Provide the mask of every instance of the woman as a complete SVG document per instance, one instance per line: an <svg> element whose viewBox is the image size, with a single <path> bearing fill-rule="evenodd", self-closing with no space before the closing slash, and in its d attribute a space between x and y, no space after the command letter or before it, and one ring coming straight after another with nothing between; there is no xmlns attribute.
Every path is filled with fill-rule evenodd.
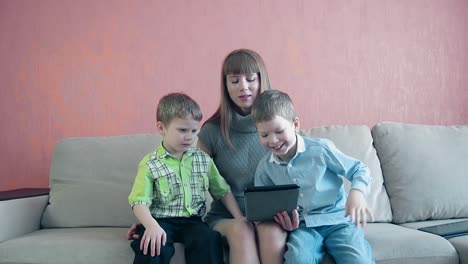
<svg viewBox="0 0 468 264"><path fill-rule="evenodd" d="M221 174L229 184L241 210L245 216L244 199L244 189L249 186L253 186L255 170L259 161L266 153L261 144L254 124L251 117L250 113L254 100L259 93L270 89L270 83L264 62L256 52L244 49L239 49L228 54L224 61L221 76L221 101L218 110L206 121L199 134L198 146L212 157ZM210 211L206 215L205 220L212 227L226 237L230 250L230 263L260 263L282 263L286 234L276 223L262 223L255 226L244 219L234 219L219 201L213 201Z"/></svg>
<svg viewBox="0 0 468 264"><path fill-rule="evenodd" d="M251 109L257 95L262 92L270 89L270 83L264 62L256 52L246 49L234 50L224 59L221 76L221 100L219 108L204 124L199 134L198 146L212 157L219 171L229 184L240 208L245 216L244 199L244 189L249 186L253 186L255 171L259 161L266 153L261 144L254 124L250 114ZM229 246L229 264L283 263L283 257L287 233L275 222L267 223L252 224L244 218L234 219L224 206L218 201L213 201L205 219L212 228L220 233L227 239ZM135 224L128 230L127 237L134 237ZM288 224L281 223L284 229L289 230L290 222L288 217Z"/></svg>

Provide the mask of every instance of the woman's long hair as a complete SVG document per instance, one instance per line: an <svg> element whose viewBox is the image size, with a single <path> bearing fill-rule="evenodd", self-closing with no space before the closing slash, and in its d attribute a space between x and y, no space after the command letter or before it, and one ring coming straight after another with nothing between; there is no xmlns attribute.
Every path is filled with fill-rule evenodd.
<svg viewBox="0 0 468 264"><path fill-rule="evenodd" d="M233 111L239 111L238 107L232 100L229 95L227 88L227 74L238 74L257 73L259 78L260 87L258 93L262 93L263 91L271 89L268 75L265 64L259 54L251 50L245 49L239 49L233 51L226 56L223 63L221 75L221 98L219 107L216 111L205 123L214 122L219 122L223 138L226 144L233 149L235 149L230 139L230 135L229 131L232 123L232 115Z"/></svg>

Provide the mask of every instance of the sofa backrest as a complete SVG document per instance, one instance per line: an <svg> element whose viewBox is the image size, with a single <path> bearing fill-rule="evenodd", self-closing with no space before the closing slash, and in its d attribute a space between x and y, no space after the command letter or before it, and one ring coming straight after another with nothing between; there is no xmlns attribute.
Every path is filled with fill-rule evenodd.
<svg viewBox="0 0 468 264"><path fill-rule="evenodd" d="M60 141L55 148L51 167L50 180L50 194L49 203L43 215L42 222L43 227L74 227L97 226L120 226L127 227L136 221L128 202L128 196L131 190L139 161L147 154L154 150L161 142L160 136L156 134L141 134L124 136L70 138Z"/></svg>
<svg viewBox="0 0 468 264"><path fill-rule="evenodd" d="M376 150L380 160L387 190L389 195L395 223L401 223L434 219L443 219L468 217L468 126L440 126L418 125L395 123L382 123L376 125L372 130Z"/></svg>
<svg viewBox="0 0 468 264"><path fill-rule="evenodd" d="M361 161L367 165L371 172L372 180L370 193L366 197L369 205L372 209L374 214L374 222L388 222L392 221L392 214L389 199L385 187L379 160L376 154L376 151L373 146L373 140L370 129L366 126L330 126L328 127L323 127L306 130L302 130L300 133L306 137L325 138L329 139L334 142L337 147L344 153ZM345 187L349 190L350 186L349 182L345 181Z"/></svg>
<svg viewBox="0 0 468 264"><path fill-rule="evenodd" d="M131 190L139 161L147 154L155 149L161 141L159 134L137 134L120 136L67 138L57 143L53 155L50 178L50 192L49 203L43 215L42 222L43 227L75 227L98 226L118 226L127 227L136 221L128 202L128 196ZM374 212L374 221L381 222L388 222L393 220L388 197L385 190L379 161L374 148L370 130L367 126L332 126L300 131L304 135L310 137L319 137L331 139L345 153L362 161L370 168L373 179L370 192L367 198L370 205Z"/></svg>

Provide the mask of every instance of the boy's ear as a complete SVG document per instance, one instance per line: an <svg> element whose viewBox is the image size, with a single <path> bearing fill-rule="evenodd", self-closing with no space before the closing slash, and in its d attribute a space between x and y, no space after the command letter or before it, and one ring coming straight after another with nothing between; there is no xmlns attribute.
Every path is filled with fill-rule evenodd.
<svg viewBox="0 0 468 264"><path fill-rule="evenodd" d="M164 135L165 128L164 125L161 121L157 121L157 124L156 125L158 130L163 137Z"/></svg>
<svg viewBox="0 0 468 264"><path fill-rule="evenodd" d="M294 127L296 132L299 132L300 128L300 122L298 117L295 117L293 123Z"/></svg>

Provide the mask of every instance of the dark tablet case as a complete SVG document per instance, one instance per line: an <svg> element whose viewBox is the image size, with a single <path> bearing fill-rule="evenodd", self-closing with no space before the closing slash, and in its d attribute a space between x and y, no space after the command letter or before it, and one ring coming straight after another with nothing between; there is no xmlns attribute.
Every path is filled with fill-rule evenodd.
<svg viewBox="0 0 468 264"><path fill-rule="evenodd" d="M266 186L256 187L250 187L245 190L245 204L246 216L249 221L274 221L273 216L279 212L284 211L291 213L292 210L297 209L299 193L299 186L295 184L291 184L287 185Z"/></svg>
<svg viewBox="0 0 468 264"><path fill-rule="evenodd" d="M454 237L457 236L468 235L468 220L457 222L451 223L438 225L421 228L417 229L419 230L431 233L442 236L446 238Z"/></svg>

